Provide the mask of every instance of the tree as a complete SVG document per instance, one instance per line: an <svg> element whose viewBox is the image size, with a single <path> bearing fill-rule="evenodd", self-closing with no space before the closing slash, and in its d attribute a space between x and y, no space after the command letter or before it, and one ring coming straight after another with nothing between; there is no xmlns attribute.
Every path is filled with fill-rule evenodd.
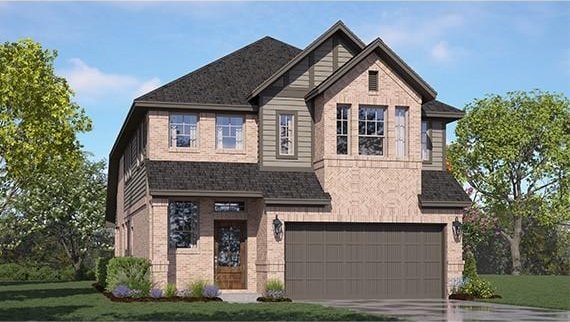
<svg viewBox="0 0 570 322"><path fill-rule="evenodd" d="M80 146L75 133L91 130L91 122L82 109L71 100L73 93L64 78L55 75L53 64L57 55L56 51L44 50L39 43L27 39L16 42L0 44L0 218L14 214L13 204L22 190L35 185L44 185L38 176L52 167L66 164L69 169L77 166L81 158Z"/></svg>
<svg viewBox="0 0 570 322"><path fill-rule="evenodd" d="M570 136L570 115L568 99L562 95L535 90L531 92L509 92L504 96L490 95L482 99L477 99L467 105L465 117L458 122L456 133L457 140L448 149L450 168L456 177L469 183L477 192L478 200L485 210L497 217L496 225L498 233L509 242L510 247L513 275L519 275L521 270L520 242L525 229L522 219L532 217L544 224L555 224L570 220L569 194L568 190L570 161L570 153L568 149Z"/></svg>
<svg viewBox="0 0 570 322"><path fill-rule="evenodd" d="M85 264L86 260L94 250L110 247L110 241L104 218L106 190L105 162L91 162L85 156L79 166L69 169L61 168L40 174L39 177L46 185L26 190L19 198L18 207L23 213L20 225L28 228L28 233L40 232L45 236L54 240L61 246L75 270L77 278L81 277L85 271Z"/></svg>

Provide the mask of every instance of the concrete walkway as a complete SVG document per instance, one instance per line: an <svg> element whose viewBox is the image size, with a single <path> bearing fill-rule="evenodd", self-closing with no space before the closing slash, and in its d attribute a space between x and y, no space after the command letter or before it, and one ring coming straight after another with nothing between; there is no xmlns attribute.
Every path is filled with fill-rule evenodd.
<svg viewBox="0 0 570 322"><path fill-rule="evenodd" d="M257 303L256 299L260 296L260 295L256 293L236 292L226 291L222 291L220 297L224 302L235 303Z"/></svg>
<svg viewBox="0 0 570 322"><path fill-rule="evenodd" d="M559 311L535 308L480 302L461 301L432 299L421 299L418 300L334 300L311 302L327 306L350 309L375 314L387 315L402 318L407 320L424 321L570 321L570 311Z"/></svg>

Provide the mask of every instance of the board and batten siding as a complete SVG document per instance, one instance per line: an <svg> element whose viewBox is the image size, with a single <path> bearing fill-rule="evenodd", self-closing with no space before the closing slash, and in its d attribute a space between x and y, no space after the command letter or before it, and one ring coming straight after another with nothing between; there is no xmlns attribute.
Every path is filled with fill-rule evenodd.
<svg viewBox="0 0 570 322"><path fill-rule="evenodd" d="M446 137L446 124L440 120L428 119L429 129L431 140L432 145L431 162L423 162L423 169L428 170L444 170L445 159Z"/></svg>
<svg viewBox="0 0 570 322"><path fill-rule="evenodd" d="M356 52L345 37L335 34L320 45L286 73L284 77L278 79L265 91L260 94L260 110L259 114L260 120L259 126L260 140L260 161L263 167L290 168L305 168L310 169L312 165L312 148L313 124L308 107L304 99L304 95L315 86L319 84L332 74L335 69L341 66L353 57ZM297 117L296 124L296 158L278 158L277 153L277 142L278 138L277 127L277 112L290 111L295 112Z"/></svg>
<svg viewBox="0 0 570 322"><path fill-rule="evenodd" d="M132 173L128 180L125 182L124 189L124 210L125 210L136 204L139 200L145 196L146 192L146 168L141 164L134 168Z"/></svg>

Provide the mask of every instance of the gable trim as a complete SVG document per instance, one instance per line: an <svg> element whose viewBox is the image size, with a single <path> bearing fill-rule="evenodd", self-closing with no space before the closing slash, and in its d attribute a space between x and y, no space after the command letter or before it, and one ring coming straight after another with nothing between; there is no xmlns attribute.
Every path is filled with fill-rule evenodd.
<svg viewBox="0 0 570 322"><path fill-rule="evenodd" d="M378 37L377 39L372 42L358 54L332 74L320 84L308 93L304 98L309 101L325 91L354 67L375 51L378 50L388 58L385 62L388 66L397 67L396 72L402 71L409 79L405 79L421 96L424 101L429 101L435 99L437 92L410 67Z"/></svg>
<svg viewBox="0 0 570 322"><path fill-rule="evenodd" d="M255 89L252 92L247 99L249 101L258 95L280 77L290 70L294 66L303 60L310 53L332 36L338 31L342 32L355 44L362 50L366 45L350 30L346 26L342 21L338 21L324 33L315 40L293 59L279 69L270 77L263 82Z"/></svg>

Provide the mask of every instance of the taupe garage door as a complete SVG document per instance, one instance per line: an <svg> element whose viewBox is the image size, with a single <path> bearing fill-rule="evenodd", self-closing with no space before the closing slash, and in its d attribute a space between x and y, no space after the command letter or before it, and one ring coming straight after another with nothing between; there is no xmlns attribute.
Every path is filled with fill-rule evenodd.
<svg viewBox="0 0 570 322"><path fill-rule="evenodd" d="M296 299L376 299L399 298L441 298L443 294L443 225L324 223L286 223L285 250L286 254L285 277L287 296Z"/></svg>

